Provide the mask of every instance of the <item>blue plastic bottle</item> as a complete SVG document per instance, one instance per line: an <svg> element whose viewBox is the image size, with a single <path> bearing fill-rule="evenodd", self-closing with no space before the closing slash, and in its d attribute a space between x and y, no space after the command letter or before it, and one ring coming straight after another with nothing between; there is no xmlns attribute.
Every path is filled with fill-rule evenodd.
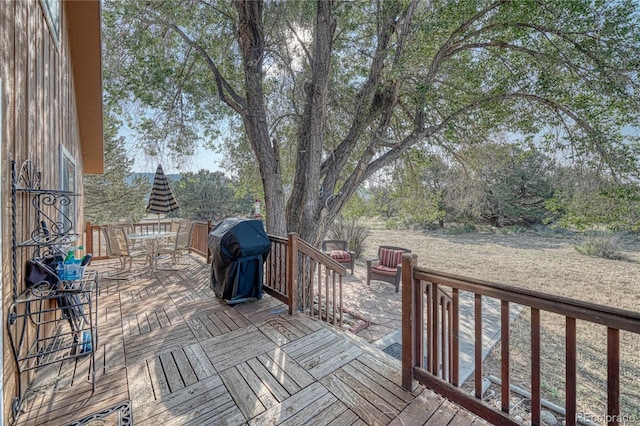
<svg viewBox="0 0 640 426"><path fill-rule="evenodd" d="M83 336L82 343L83 341L82 348L82 353L87 353L92 351L91 332L89 331L83 331Z"/></svg>

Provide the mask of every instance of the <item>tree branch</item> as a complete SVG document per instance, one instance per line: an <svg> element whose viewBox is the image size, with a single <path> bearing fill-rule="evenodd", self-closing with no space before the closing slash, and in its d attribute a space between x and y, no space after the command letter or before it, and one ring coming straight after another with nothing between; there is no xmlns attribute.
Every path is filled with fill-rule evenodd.
<svg viewBox="0 0 640 426"><path fill-rule="evenodd" d="M356 144L365 128L374 120L377 114L381 111L381 106L374 103L382 101L387 106L394 104L401 82L393 82L380 93L377 89L382 77L382 73L385 67L384 62L389 53L391 36L397 31L397 22L395 13L383 13L384 19L379 23L376 49L372 59L368 77L357 95L358 100L353 121L345 137L338 146L322 165L321 172L325 179L323 185L325 193L332 194L340 172L346 163L348 155ZM408 39L410 26L417 6L417 0L413 0L402 14L400 19L403 23L398 38L396 51L393 64L397 64L404 49L406 40ZM384 115L389 115L380 121L387 122L390 115L388 110ZM372 150L371 155L375 154Z"/></svg>
<svg viewBox="0 0 640 426"><path fill-rule="evenodd" d="M188 44L198 52L214 75L218 95L221 100L243 117L248 114L246 102L241 96L237 94L233 88L221 74L215 63L203 47L193 40L179 27L175 24L163 21L149 22L164 26L173 30Z"/></svg>
<svg viewBox="0 0 640 426"><path fill-rule="evenodd" d="M566 106L544 97L533 94L515 92L499 95L486 97L463 107L443 118L439 124L431 126L423 131L415 130L404 138L401 142L369 163L365 167L361 162L344 184L356 187L376 171L398 159L405 150L415 144L436 134L457 118L483 106L497 102L517 99L533 101L544 106L557 114L569 117L589 134L596 135L596 130L587 122ZM596 139L592 138L595 150L603 159L608 160L608 155L605 149Z"/></svg>
<svg viewBox="0 0 640 426"><path fill-rule="evenodd" d="M501 48L511 50L522 52L531 56L534 57L542 56L542 54L536 50L530 49L505 42L499 41L491 41L489 42L481 42L465 44L450 50L447 54L448 57L453 56L458 53L465 50L478 49L487 49L493 47Z"/></svg>

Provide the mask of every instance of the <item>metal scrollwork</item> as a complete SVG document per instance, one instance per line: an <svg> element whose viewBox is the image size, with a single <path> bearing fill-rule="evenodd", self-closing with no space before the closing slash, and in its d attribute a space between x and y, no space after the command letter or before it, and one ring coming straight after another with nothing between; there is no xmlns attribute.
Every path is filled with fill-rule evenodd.
<svg viewBox="0 0 640 426"><path fill-rule="evenodd" d="M18 176L17 183L19 189L41 189L41 172L37 170L35 165L32 160L26 160L22 165Z"/></svg>

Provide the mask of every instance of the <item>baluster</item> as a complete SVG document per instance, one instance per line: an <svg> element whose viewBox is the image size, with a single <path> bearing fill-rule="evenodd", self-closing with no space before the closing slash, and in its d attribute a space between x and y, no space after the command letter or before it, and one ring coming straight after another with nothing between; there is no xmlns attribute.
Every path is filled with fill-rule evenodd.
<svg viewBox="0 0 640 426"><path fill-rule="evenodd" d="M531 407L532 425L537 425L541 424L541 376L540 353L540 338L541 334L540 325L540 310L532 307L531 312L531 389L532 396L531 399Z"/></svg>
<svg viewBox="0 0 640 426"><path fill-rule="evenodd" d="M483 338L482 333L482 296L479 294L474 294L474 306L475 328L475 360L474 358L475 366L474 376L475 384L475 394L476 398L482 398L482 342Z"/></svg>
<svg viewBox="0 0 640 426"><path fill-rule="evenodd" d="M607 357L608 361L607 366L607 403L608 425L618 425L620 417L619 398L619 382L620 360L619 356L620 334L618 329L607 327Z"/></svg>
<svg viewBox="0 0 640 426"><path fill-rule="evenodd" d="M565 403L566 411L566 424L576 424L577 418L577 363L576 348L577 344L576 327L576 319L574 318L566 317L566 359L565 363L566 373L566 399Z"/></svg>
<svg viewBox="0 0 640 426"><path fill-rule="evenodd" d="M453 315L452 338L453 343L452 346L452 365L453 369L452 382L455 387L460 386L459 379L459 322L460 318L459 305L459 289L455 288L452 290L453 308Z"/></svg>
<svg viewBox="0 0 640 426"><path fill-rule="evenodd" d="M441 344L441 359L442 365L441 372L443 380L447 380L446 376L447 366L446 341L447 343L446 333L446 329L447 321L445 297L441 294L439 298L440 307L441 315Z"/></svg>
<svg viewBox="0 0 640 426"><path fill-rule="evenodd" d="M508 413L510 412L510 349L509 341L510 313L509 302L505 301L501 301L501 388L501 408L503 412Z"/></svg>

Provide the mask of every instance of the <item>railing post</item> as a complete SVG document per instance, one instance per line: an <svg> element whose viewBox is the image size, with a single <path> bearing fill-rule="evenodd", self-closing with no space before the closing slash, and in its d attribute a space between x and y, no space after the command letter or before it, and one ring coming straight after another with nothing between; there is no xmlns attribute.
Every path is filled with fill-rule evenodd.
<svg viewBox="0 0 640 426"><path fill-rule="evenodd" d="M85 227L85 243L84 245L85 249L85 253L96 253L93 249L93 235L91 227L91 223L87 220Z"/></svg>
<svg viewBox="0 0 640 426"><path fill-rule="evenodd" d="M208 264L212 262L212 256L211 251L208 245L208 236L211 231L214 228L210 219L207 219L207 223L206 230L207 228L206 234L204 240L207 247L206 250L206 263Z"/></svg>
<svg viewBox="0 0 640 426"><path fill-rule="evenodd" d="M295 233L290 233L288 237L288 242L286 254L287 289L289 301L289 314L294 315L298 310L298 235Z"/></svg>
<svg viewBox="0 0 640 426"><path fill-rule="evenodd" d="M619 384L620 368L620 334L618 329L608 327L607 331L607 409L608 425L620 425L620 388Z"/></svg>
<svg viewBox="0 0 640 426"><path fill-rule="evenodd" d="M422 341L414 342L415 330L414 309L422 309L422 306L414 306L415 300L413 296L414 291L413 274L414 261L412 254L404 254L402 258L402 356L402 387L410 391L414 389L415 383L413 376L413 368L416 362L415 357L414 345L422 345Z"/></svg>

